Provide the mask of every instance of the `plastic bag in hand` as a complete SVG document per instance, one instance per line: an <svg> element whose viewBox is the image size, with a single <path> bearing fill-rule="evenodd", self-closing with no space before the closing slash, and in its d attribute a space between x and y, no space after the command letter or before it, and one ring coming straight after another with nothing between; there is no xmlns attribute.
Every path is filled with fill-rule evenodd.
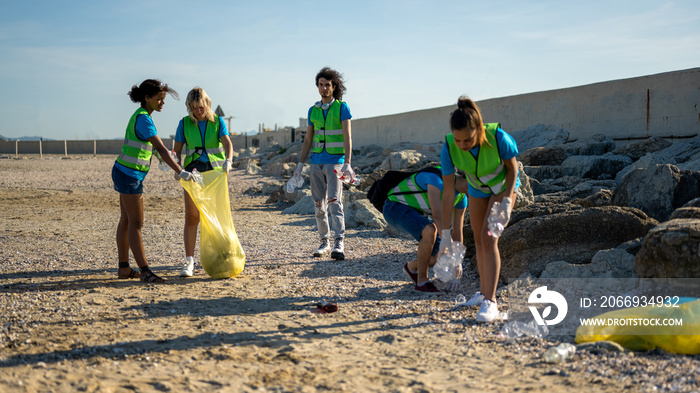
<svg viewBox="0 0 700 393"><path fill-rule="evenodd" d="M442 252L439 253L438 258L433 268L433 270L437 279L444 283L452 282L456 279L460 279L462 275L462 263L466 251L466 247L463 243L451 241L448 237L447 239L442 239L441 241L449 242Z"/></svg>
<svg viewBox="0 0 700 393"><path fill-rule="evenodd" d="M507 224L508 220L507 213L507 203L502 204L498 202L494 202L489 215L488 220L488 227L489 229L488 234L493 237L500 237Z"/></svg>
<svg viewBox="0 0 700 393"><path fill-rule="evenodd" d="M294 174L287 183L285 187L285 191L288 193L293 193L296 188L300 188L304 184L304 180L299 173L295 172Z"/></svg>

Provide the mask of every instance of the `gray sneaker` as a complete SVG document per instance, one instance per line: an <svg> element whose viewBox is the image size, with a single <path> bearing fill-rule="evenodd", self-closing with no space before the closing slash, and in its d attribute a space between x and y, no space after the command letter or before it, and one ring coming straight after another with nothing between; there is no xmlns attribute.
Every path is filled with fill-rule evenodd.
<svg viewBox="0 0 700 393"><path fill-rule="evenodd" d="M331 253L331 258L338 260L343 260L345 259L344 252L344 239L342 238L337 238L336 237L335 242L333 249Z"/></svg>
<svg viewBox="0 0 700 393"><path fill-rule="evenodd" d="M326 254L331 251L331 249L329 239L323 238L325 239L321 239L321 244L319 247L313 254L314 257L320 257L325 254Z"/></svg>
<svg viewBox="0 0 700 393"><path fill-rule="evenodd" d="M194 262L190 262L186 260L185 260L180 273L180 277L192 277L194 274Z"/></svg>

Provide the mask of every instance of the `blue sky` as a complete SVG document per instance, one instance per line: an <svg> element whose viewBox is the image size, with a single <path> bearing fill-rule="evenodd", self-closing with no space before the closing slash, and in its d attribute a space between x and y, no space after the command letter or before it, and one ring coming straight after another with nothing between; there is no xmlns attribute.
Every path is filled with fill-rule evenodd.
<svg viewBox="0 0 700 393"><path fill-rule="evenodd" d="M54 139L120 139L135 107L126 94L132 86L148 78L158 78L180 92L180 102L168 97L164 110L153 117L162 138L174 134L179 119L186 115L184 99L190 88L200 85L231 119L231 131L256 133L261 122L267 127L296 126L319 95L314 85L315 72L327 64L343 73L348 89L345 98L355 119L451 105L462 93L479 100L700 67L700 1L619 0L576 2L554 1L356 1L334 2L304 1L164 1L70 1L3 0L0 25L0 134L6 137L37 136Z"/></svg>

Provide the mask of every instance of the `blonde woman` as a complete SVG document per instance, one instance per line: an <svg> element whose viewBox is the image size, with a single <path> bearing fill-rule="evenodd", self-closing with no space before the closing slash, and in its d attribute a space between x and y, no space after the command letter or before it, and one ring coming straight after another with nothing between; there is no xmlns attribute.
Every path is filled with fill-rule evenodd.
<svg viewBox="0 0 700 393"><path fill-rule="evenodd" d="M215 170L229 173L232 165L231 160L233 149L229 134L224 121L211 110L211 100L205 91L199 87L195 87L188 94L186 100L186 107L189 115L183 118L179 123L175 138L175 150L179 162L183 162L185 169L190 172L195 169L200 172ZM185 210L185 225L184 230L185 260L179 276L184 277L192 277L194 273L194 252L197 235L197 229L200 221L199 212L189 194L184 190Z"/></svg>

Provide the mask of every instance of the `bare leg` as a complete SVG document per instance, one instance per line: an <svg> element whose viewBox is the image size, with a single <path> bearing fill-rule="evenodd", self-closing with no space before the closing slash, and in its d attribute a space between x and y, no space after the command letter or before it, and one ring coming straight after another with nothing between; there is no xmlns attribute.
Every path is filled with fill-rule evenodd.
<svg viewBox="0 0 700 393"><path fill-rule="evenodd" d="M117 234L117 240L120 262L124 254L128 256L128 250L130 249L136 262L139 267L144 267L148 265L145 256L142 239L141 231L144 223L143 206L143 198L142 194L120 194L120 204L122 213L119 224ZM126 231L126 238L124 235Z"/></svg>
<svg viewBox="0 0 700 393"><path fill-rule="evenodd" d="M408 268L411 270L417 270L418 277L417 280L417 284L423 283L429 280L428 277L428 269L431 264L431 254L437 235L437 229L434 223L432 223L423 228L421 235L421 239L419 243L417 254L417 259L413 266L410 262Z"/></svg>
<svg viewBox="0 0 700 393"><path fill-rule="evenodd" d="M193 257L197 238L197 230L200 220L199 212L189 194L185 190L185 221L184 234L185 256L188 257Z"/></svg>

